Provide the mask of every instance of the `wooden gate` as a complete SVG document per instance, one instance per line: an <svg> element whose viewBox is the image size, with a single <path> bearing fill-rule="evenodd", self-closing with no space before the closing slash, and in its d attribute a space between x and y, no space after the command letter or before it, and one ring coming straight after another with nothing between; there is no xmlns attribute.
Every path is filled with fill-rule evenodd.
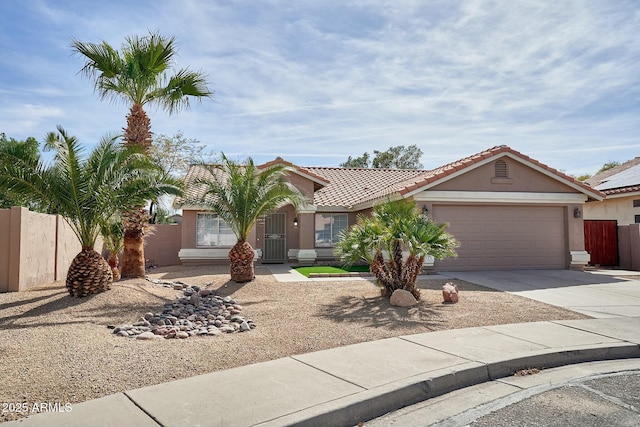
<svg viewBox="0 0 640 427"><path fill-rule="evenodd" d="M265 220L264 237L263 260L264 263L282 263L286 261L286 213L271 213L266 216Z"/></svg>
<svg viewBox="0 0 640 427"><path fill-rule="evenodd" d="M584 220L585 249L591 256L590 264L604 266L618 266L619 262L618 257L618 247L617 220Z"/></svg>

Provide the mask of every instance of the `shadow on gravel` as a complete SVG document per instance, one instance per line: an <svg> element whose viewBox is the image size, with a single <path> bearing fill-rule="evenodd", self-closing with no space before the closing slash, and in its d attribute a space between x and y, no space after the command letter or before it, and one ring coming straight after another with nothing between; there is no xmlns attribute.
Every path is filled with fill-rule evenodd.
<svg viewBox="0 0 640 427"><path fill-rule="evenodd" d="M397 326L405 328L420 327L430 330L443 329L437 325L444 324L444 319L439 319L442 306L429 304L424 301L413 307L408 308L392 306L387 298L380 297L370 298L361 298L350 296L339 297L334 303L320 306L318 316L339 323L357 323L363 326L376 328Z"/></svg>
<svg viewBox="0 0 640 427"><path fill-rule="evenodd" d="M45 297L40 297L29 300L25 300L14 303L7 303L4 308L18 307L27 304L36 302L42 302L48 299L52 299L51 301L45 302L32 308L18 314L9 316L0 316L0 328L22 328L43 326L43 323L34 322L33 324L13 324L17 320L27 320L30 318L35 318L46 315L80 305L90 300L92 296L81 298L71 298L66 291L63 291L50 294ZM70 323L80 323L78 322L67 322Z"/></svg>
<svg viewBox="0 0 640 427"><path fill-rule="evenodd" d="M67 295L68 293L65 289L53 294L48 293L44 295L25 300L15 301L13 302L0 304L0 310L13 308L34 303L55 297L62 294ZM35 293L36 291L30 291Z"/></svg>

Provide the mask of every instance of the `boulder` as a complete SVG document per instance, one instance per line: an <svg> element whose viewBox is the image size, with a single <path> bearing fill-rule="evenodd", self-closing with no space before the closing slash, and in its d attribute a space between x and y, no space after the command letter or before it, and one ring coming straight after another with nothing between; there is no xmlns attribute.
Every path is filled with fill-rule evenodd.
<svg viewBox="0 0 640 427"><path fill-rule="evenodd" d="M409 307L418 304L416 299L411 292L404 290L400 289L396 289L393 293L390 298L390 303L395 306L405 307Z"/></svg>
<svg viewBox="0 0 640 427"><path fill-rule="evenodd" d="M447 283L443 286L442 295L443 293L443 298L445 303L457 303L458 301L458 290L457 285L456 285L452 283Z"/></svg>

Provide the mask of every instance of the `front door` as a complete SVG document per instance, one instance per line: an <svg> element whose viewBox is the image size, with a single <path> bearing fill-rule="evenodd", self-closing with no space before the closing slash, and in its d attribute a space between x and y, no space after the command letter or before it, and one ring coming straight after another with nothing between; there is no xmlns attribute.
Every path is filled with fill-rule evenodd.
<svg viewBox="0 0 640 427"><path fill-rule="evenodd" d="M278 212L269 214L265 217L264 236L263 261L265 263L284 263L286 260L286 214L284 213Z"/></svg>

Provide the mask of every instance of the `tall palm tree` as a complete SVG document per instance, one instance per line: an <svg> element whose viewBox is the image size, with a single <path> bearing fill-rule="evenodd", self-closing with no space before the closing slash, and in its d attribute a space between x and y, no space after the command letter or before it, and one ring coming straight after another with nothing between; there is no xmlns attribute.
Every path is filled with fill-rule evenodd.
<svg viewBox="0 0 640 427"><path fill-rule="evenodd" d="M60 214L69 225L81 244L81 251L73 260L66 277L66 286L71 296L84 296L109 289L113 279L111 269L104 259L94 248L101 231L123 210L139 205L151 197L156 197L161 194L180 194L180 182L175 180L160 180L157 166L137 147L124 147L114 138L105 137L86 159L82 159L82 150L76 138L67 134L63 128L58 127L58 133L48 133L45 147L56 152L52 164L44 163L39 155L35 158L18 149L0 150L0 190L8 190L20 193L30 200L48 207L47 212Z"/></svg>
<svg viewBox="0 0 640 427"><path fill-rule="evenodd" d="M240 283L252 281L255 277L253 264L254 256L253 248L247 240L251 229L259 218L284 206L291 204L296 208L306 203L305 196L285 179L291 168L284 165L274 165L264 168L257 167L250 157L244 165L227 158L223 152L220 164L212 165L203 164L200 166L208 172L208 177L195 179L192 184L202 186L201 196L192 200L185 200L183 204L199 206L213 211L228 225L237 237L237 242L231 249L229 253L231 280Z"/></svg>
<svg viewBox="0 0 640 427"><path fill-rule="evenodd" d="M335 252L345 264L353 264L359 261L364 261L370 264L370 270L382 287L383 295L391 295L395 289L403 289L411 292L417 299L421 295L416 285L417 278L427 255L440 259L456 255L455 250L458 244L454 237L446 232L446 224L436 223L418 210L414 201L408 200L399 200L375 206L370 216L359 215L357 224L341 233ZM404 254L405 250L409 253L405 260Z"/></svg>
<svg viewBox="0 0 640 427"><path fill-rule="evenodd" d="M108 98L114 101L122 101L131 105L127 120L124 138L126 144L140 146L147 150L151 146L152 137L150 120L143 107L148 104L160 106L170 114L189 107L191 98L200 99L213 96L208 87L204 73L181 69L170 74L176 52L175 37L167 38L157 33L150 33L145 37L134 36L126 38L120 52L104 41L98 44L81 42L77 40L72 41L72 49L87 60L80 72L95 81L95 89L102 99ZM123 277L141 277L145 275L144 262L144 247L143 236L147 218L138 208L130 212L127 223L131 226L125 230L125 242L122 271Z"/></svg>

